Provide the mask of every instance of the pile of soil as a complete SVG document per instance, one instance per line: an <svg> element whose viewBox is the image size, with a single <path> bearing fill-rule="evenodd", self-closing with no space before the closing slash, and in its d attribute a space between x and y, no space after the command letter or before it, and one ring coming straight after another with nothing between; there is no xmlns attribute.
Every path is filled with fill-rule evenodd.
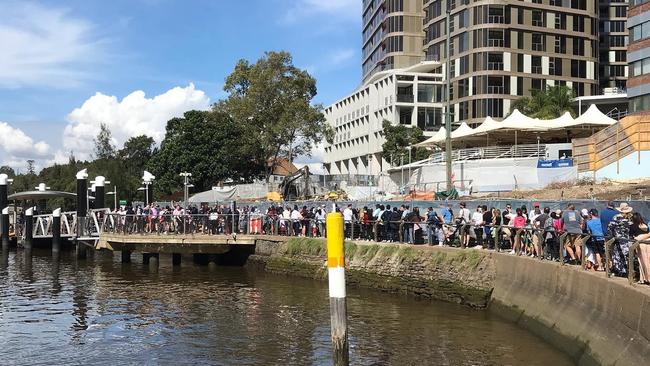
<svg viewBox="0 0 650 366"><path fill-rule="evenodd" d="M650 180L635 180L633 181L605 181L600 183L592 184L586 182L562 183L552 184L543 189L537 190L517 190L509 192L491 193L485 197L495 198L499 197L504 198L542 200L567 199L585 199L608 200L646 200L650 198Z"/></svg>

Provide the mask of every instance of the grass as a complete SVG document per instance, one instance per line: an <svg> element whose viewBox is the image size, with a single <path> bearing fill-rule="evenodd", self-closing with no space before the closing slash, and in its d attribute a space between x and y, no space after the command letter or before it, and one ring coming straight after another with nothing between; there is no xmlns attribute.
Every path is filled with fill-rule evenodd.
<svg viewBox="0 0 650 366"><path fill-rule="evenodd" d="M319 256L327 254L327 250L325 241L309 238L293 238L287 241L287 254L292 257L294 256L303 255Z"/></svg>

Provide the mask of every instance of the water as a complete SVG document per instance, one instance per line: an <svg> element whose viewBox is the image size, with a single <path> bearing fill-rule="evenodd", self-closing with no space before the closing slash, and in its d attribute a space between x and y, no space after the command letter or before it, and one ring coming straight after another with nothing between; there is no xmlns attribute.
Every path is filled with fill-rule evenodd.
<svg viewBox="0 0 650 366"><path fill-rule="evenodd" d="M329 313L326 283L248 271L242 268L211 268L195 265L185 258L181 267L172 268L170 258L162 256L159 269L143 266L140 258L134 255L134 263L122 266L117 256L99 256L78 263L65 252L59 263L53 262L47 252L35 252L30 260L20 251L10 253L0 265L0 363L4 365L22 364L43 365L211 364L216 365L330 365ZM450 304L420 300L407 296L381 293L373 290L349 289L348 301L351 365L568 365L570 360L535 336L486 312L476 311Z"/></svg>

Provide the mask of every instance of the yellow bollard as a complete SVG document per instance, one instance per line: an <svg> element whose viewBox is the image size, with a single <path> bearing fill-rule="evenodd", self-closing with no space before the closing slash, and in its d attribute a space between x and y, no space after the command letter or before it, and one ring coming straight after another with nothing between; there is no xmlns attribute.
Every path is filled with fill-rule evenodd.
<svg viewBox="0 0 650 366"><path fill-rule="evenodd" d="M344 220L342 214L334 212L328 214L326 218L327 242L329 290L331 325L331 334L333 349L333 365L338 366L345 366L349 365L349 355L347 331L347 320L346 297L344 243Z"/></svg>

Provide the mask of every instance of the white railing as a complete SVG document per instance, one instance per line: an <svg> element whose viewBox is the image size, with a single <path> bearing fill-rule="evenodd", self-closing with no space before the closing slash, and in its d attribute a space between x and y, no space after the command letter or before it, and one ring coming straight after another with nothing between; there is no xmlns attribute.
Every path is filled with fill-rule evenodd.
<svg viewBox="0 0 650 366"><path fill-rule="evenodd" d="M533 157L542 158L546 158L546 145L528 144L527 145L507 146L501 146L481 147L453 150L452 153L452 161L480 160L485 159L516 158L528 158ZM423 161L422 164L440 163L445 162L445 151L437 152L431 155L430 159Z"/></svg>

